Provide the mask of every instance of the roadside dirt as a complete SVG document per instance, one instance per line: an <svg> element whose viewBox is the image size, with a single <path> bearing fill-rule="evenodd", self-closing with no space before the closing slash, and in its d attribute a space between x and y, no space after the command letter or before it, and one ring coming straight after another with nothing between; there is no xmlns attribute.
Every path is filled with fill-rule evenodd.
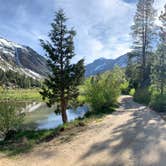
<svg viewBox="0 0 166 166"><path fill-rule="evenodd" d="M70 137L62 136L59 138L46 143L43 143L36 147L30 152L26 154L21 155L13 159L8 157L9 156L0 155L0 166L166 166L166 123L158 114L142 105L133 102L131 96L123 96L119 99L121 104L120 108L118 108L116 112L103 118L103 120L98 122L94 122L84 129L84 127L76 130L70 131L69 136ZM63 143L59 143L63 140Z"/></svg>

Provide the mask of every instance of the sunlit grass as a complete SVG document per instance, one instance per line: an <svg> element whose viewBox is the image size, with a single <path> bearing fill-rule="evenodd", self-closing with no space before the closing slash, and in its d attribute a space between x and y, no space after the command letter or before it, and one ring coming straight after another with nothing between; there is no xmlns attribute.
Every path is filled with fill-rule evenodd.
<svg viewBox="0 0 166 166"><path fill-rule="evenodd" d="M41 95L39 93L39 89L3 89L5 90L1 91L0 98L1 101L8 100L18 100L16 101L20 100L22 101L25 100L38 101L42 101Z"/></svg>

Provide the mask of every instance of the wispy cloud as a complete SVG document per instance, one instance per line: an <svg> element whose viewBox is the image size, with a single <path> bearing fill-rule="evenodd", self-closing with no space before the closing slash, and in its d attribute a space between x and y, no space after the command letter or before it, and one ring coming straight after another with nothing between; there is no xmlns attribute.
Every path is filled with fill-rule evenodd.
<svg viewBox="0 0 166 166"><path fill-rule="evenodd" d="M13 0L11 1L3 1L3 5L0 9L0 35L9 39L23 44L28 45L33 48L37 51L42 54L42 49L38 40L40 38L46 39L48 32L50 29L50 24L52 21L54 16L54 12L60 8L63 8L70 19L68 20L68 24L70 27L74 27L77 32L77 35L75 41L75 47L77 55L74 60L77 60L84 57L87 63L88 63L99 57L115 58L130 51L131 41L130 34L130 27L133 21L133 17L135 12L136 4L136 0L69 0L33 0L33 4L31 0ZM156 0L155 3L156 8L160 10L164 7L165 0Z"/></svg>

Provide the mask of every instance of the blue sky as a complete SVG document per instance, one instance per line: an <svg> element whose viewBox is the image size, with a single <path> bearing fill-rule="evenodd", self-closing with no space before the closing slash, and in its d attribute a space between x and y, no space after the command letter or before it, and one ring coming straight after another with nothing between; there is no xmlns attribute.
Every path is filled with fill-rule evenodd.
<svg viewBox="0 0 166 166"><path fill-rule="evenodd" d="M130 31L130 27L133 21L133 17L135 13L136 5L136 0L14 0L8 1L0 0L1 4L0 11L0 36L19 43L30 46L34 49L39 53L44 55L41 46L40 48L39 38L46 39L50 28L50 24L54 17L54 12L60 8L64 9L66 14L69 19L68 22L69 27L74 27L77 32L77 35L75 39L75 51L77 55L74 59L75 62L81 58L85 58L86 63L90 63L95 59L102 57L109 58L115 58L130 51L131 43ZM161 10L164 5L165 0L155 0L155 8Z"/></svg>

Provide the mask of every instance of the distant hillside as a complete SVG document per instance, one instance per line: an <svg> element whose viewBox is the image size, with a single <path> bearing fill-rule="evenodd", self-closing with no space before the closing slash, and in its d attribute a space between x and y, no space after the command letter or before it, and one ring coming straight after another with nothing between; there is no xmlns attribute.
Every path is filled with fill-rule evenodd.
<svg viewBox="0 0 166 166"><path fill-rule="evenodd" d="M19 74L24 74L31 77L36 78L41 78L44 76L46 76L49 71L48 72L48 68L46 64L46 60L45 58L41 56L31 48L30 47L21 45L11 41L5 40L7 39L0 38L0 68L4 71L12 70L13 71L21 73Z"/></svg>
<svg viewBox="0 0 166 166"><path fill-rule="evenodd" d="M125 55L123 55L115 59L110 59L100 58L91 63L86 66L86 70L85 75L86 77L100 73L102 73L106 71L111 70L113 69L115 65L117 65L122 68L127 66L127 61L128 57L126 53Z"/></svg>

